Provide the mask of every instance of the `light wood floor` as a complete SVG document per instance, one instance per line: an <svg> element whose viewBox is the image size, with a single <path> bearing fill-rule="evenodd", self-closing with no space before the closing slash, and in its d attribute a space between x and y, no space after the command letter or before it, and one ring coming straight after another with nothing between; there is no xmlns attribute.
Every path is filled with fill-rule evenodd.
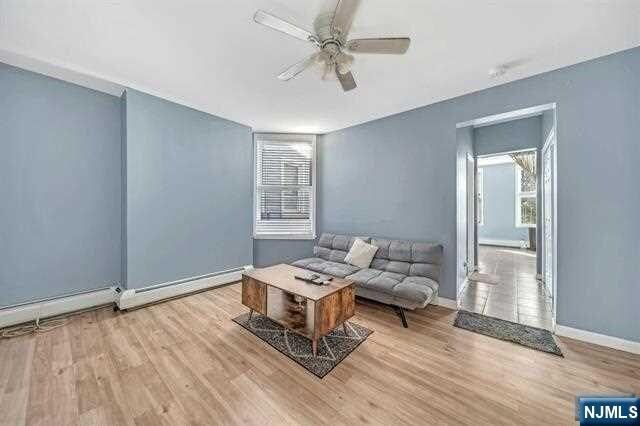
<svg viewBox="0 0 640 426"><path fill-rule="evenodd" d="M355 321L374 330L373 335L321 381L229 319L245 311L240 302L240 288L237 284L125 313L102 309L76 316L68 325L45 334L0 341L0 423L12 425L27 424L291 424L562 424L573 425L575 394L640 393L640 357L563 338L560 343L565 359L452 327L455 312L436 306L408 315L410 328L404 330L392 310L369 302L358 303Z"/></svg>

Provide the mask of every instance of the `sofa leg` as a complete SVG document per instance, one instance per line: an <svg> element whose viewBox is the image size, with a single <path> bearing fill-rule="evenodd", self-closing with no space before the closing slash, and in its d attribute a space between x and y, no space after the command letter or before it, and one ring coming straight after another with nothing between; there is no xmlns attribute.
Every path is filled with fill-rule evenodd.
<svg viewBox="0 0 640 426"><path fill-rule="evenodd" d="M402 307L395 306L394 309L395 307L396 312L400 318L402 322L402 324L404 328L408 328L408 325L406 320L405 313Z"/></svg>

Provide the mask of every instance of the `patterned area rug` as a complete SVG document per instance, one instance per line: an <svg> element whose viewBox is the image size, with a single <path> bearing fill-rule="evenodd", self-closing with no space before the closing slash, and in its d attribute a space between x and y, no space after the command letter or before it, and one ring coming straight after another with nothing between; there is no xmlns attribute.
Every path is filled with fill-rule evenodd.
<svg viewBox="0 0 640 426"><path fill-rule="evenodd" d="M352 322L347 322L348 336L344 333L342 325L318 342L317 356L313 357L311 340L288 330L268 318L258 314L254 314L250 322L248 321L249 313L234 317L233 321L240 325L321 379L327 374L363 342L373 331Z"/></svg>
<svg viewBox="0 0 640 426"><path fill-rule="evenodd" d="M520 324L467 311L459 311L454 322L454 326L503 340L513 342L534 349L563 357L561 350L557 345L553 337L552 333L547 330Z"/></svg>

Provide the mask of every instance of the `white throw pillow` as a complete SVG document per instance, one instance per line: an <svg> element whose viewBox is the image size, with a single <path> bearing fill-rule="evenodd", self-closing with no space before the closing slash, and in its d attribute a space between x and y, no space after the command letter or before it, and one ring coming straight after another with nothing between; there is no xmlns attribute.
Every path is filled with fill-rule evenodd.
<svg viewBox="0 0 640 426"><path fill-rule="evenodd" d="M351 264L360 268L368 268L370 265L378 249L378 247L367 243L360 239L356 239L350 250L345 258L345 262Z"/></svg>

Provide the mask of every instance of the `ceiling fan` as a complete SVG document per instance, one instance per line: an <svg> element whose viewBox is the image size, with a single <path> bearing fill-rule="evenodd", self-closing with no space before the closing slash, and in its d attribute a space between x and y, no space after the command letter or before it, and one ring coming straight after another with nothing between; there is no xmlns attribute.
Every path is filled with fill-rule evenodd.
<svg viewBox="0 0 640 426"><path fill-rule="evenodd" d="M320 50L286 69L277 77L281 80L289 80L313 65L319 65L323 67L323 78L335 73L344 91L348 91L356 88L356 83L350 70L354 57L348 53L391 54L404 54L408 49L411 39L407 37L348 39L348 34L359 4L361 0L339 0L334 12L319 15L314 22L315 34L261 10L256 11L253 21L294 37L314 44Z"/></svg>

